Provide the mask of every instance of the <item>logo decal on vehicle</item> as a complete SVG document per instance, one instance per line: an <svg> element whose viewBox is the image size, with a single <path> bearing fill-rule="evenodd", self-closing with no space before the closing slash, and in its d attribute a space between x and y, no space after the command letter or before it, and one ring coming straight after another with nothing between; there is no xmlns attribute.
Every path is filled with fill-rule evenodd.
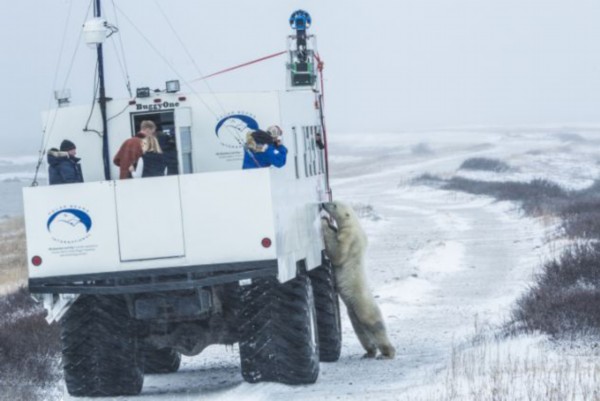
<svg viewBox="0 0 600 401"><path fill-rule="evenodd" d="M242 148L246 140L246 135L251 132L259 129L259 125L254 116L247 113L239 112L234 112L220 119L215 128L215 133L222 145L231 148L239 149Z"/></svg>
<svg viewBox="0 0 600 401"><path fill-rule="evenodd" d="M51 212L47 222L47 230L55 241L67 244L81 242L90 236L90 231L92 227L92 220L87 210L79 207L70 206Z"/></svg>

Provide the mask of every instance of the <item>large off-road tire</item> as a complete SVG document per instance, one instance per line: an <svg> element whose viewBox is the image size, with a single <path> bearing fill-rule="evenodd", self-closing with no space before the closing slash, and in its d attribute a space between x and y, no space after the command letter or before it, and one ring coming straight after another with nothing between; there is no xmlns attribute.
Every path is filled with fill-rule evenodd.
<svg viewBox="0 0 600 401"><path fill-rule="evenodd" d="M144 346L143 349L143 358L144 374L151 374L174 373L179 369L181 361L181 354L173 349L171 348L155 349Z"/></svg>
<svg viewBox="0 0 600 401"><path fill-rule="evenodd" d="M319 340L320 360L323 362L334 362L339 359L341 352L342 336L339 297L338 296L333 268L329 261L324 260L323 265L309 272L309 276L312 284L314 295L317 314L317 321Z"/></svg>
<svg viewBox="0 0 600 401"><path fill-rule="evenodd" d="M118 296L101 296L81 295L68 311L61 322L61 336L64 374L68 392L74 396L107 396L136 395L140 393L143 385L143 369L132 319L130 318L125 300Z"/></svg>
<svg viewBox="0 0 600 401"><path fill-rule="evenodd" d="M304 274L284 284L280 284L275 278L257 279L250 285L241 287L239 319L240 325L240 352L242 376L248 382L272 381L287 384L308 384L316 382L319 372L319 352L316 313L312 288L309 278Z"/></svg>

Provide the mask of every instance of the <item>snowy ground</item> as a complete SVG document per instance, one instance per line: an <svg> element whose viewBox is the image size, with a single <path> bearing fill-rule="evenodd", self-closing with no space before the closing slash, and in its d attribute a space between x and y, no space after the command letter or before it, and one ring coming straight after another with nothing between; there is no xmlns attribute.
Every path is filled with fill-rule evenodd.
<svg viewBox="0 0 600 401"><path fill-rule="evenodd" d="M271 383L247 384L241 379L237 347L212 346L195 358L184 358L181 370L173 375L147 375L140 400L323 400L433 400L447 388L446 381L457 358L469 365L469 352L483 354L490 349L504 350L511 347L501 344L481 351L481 344L475 345L473 338L495 330L506 319L515 300L526 288L540 263L560 252L560 242L551 241L558 222L548 219L525 218L513 204L411 184L411 179L424 173L434 173L446 177L456 174L458 166L469 157L496 157L508 162L516 170L504 173L477 173L460 171L459 175L485 179L528 180L532 178L548 178L573 188L586 187L600 172L600 166L593 152L600 134L592 131L575 136L561 129L554 132L445 132L405 134L334 135L330 138L333 197L355 204L370 239L367 263L371 284L385 317L390 336L398 351L395 361L361 360L363 352L344 312L343 321L344 342L340 362L321 365L321 373L316 385L294 387ZM522 339L513 347L520 355L523 348L544 354L548 342L543 337Z"/></svg>

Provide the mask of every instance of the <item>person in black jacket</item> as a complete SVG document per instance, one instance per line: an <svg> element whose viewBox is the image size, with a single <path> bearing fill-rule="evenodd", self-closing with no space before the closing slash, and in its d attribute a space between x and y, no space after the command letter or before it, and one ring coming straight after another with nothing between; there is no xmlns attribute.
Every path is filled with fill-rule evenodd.
<svg viewBox="0 0 600 401"><path fill-rule="evenodd" d="M170 132L158 131L156 137L157 137L160 147L162 150L167 169L167 175L178 175L178 161L176 141L174 136Z"/></svg>
<svg viewBox="0 0 600 401"><path fill-rule="evenodd" d="M52 147L48 152L47 159L49 167L49 184L51 185L83 182L83 177L81 167L79 163L81 159L76 157L76 147L74 143L66 139L60 144L60 150Z"/></svg>
<svg viewBox="0 0 600 401"><path fill-rule="evenodd" d="M133 178L164 176L166 169L166 165L164 156L157 139L152 136L142 139L142 150L143 154L135 166L131 166L130 171Z"/></svg>

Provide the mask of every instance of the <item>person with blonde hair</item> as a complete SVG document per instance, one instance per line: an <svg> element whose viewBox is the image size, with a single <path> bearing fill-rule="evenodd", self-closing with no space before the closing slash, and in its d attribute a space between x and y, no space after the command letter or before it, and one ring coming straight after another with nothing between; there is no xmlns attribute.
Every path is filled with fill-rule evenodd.
<svg viewBox="0 0 600 401"><path fill-rule="evenodd" d="M140 125L140 131L135 136L124 141L113 160L114 164L119 167L119 179L125 179L132 178L131 172L133 167L134 169L143 154L142 149L142 139L149 137L154 137L156 132L156 126L154 122L150 120L143 120Z"/></svg>
<svg viewBox="0 0 600 401"><path fill-rule="evenodd" d="M143 138L141 143L142 151L142 155L135 166L130 166L130 171L133 178L137 178L141 177L144 178L148 177L165 176L166 164L163 152L156 137L152 136L148 136Z"/></svg>

